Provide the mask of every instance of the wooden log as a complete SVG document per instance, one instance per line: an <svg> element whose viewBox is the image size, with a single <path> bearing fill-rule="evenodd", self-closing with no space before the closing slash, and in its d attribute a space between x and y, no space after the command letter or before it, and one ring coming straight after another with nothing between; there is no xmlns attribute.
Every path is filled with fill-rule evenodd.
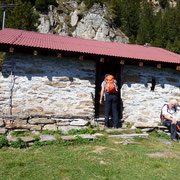
<svg viewBox="0 0 180 180"><path fill-rule="evenodd" d="M178 66L177 65L176 70L180 71L180 66Z"/></svg>
<svg viewBox="0 0 180 180"><path fill-rule="evenodd" d="M143 67L143 62L139 62L139 66L142 67Z"/></svg>
<svg viewBox="0 0 180 180"><path fill-rule="evenodd" d="M62 58L62 54L60 53L58 53L57 56L58 58Z"/></svg>
<svg viewBox="0 0 180 180"><path fill-rule="evenodd" d="M83 56L81 54L79 57L79 60L83 61Z"/></svg>
<svg viewBox="0 0 180 180"><path fill-rule="evenodd" d="M102 56L100 59L100 62L104 63L104 58Z"/></svg>
<svg viewBox="0 0 180 180"><path fill-rule="evenodd" d="M125 60L121 60L120 63L122 65L124 65L125 64Z"/></svg>
<svg viewBox="0 0 180 180"><path fill-rule="evenodd" d="M9 50L10 53L14 53L14 48L12 47L10 47Z"/></svg>
<svg viewBox="0 0 180 180"><path fill-rule="evenodd" d="M35 56L38 55L38 51L36 50L34 50L33 52L33 56L34 54Z"/></svg>
<svg viewBox="0 0 180 180"><path fill-rule="evenodd" d="M161 69L161 64L157 64L157 68L160 69Z"/></svg>

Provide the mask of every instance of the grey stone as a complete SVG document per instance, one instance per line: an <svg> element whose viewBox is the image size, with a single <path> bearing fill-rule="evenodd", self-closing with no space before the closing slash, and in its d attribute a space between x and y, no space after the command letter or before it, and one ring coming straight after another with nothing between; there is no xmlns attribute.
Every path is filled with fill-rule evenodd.
<svg viewBox="0 0 180 180"><path fill-rule="evenodd" d="M169 141L164 139L160 139L160 143L161 142L165 144L173 144Z"/></svg>
<svg viewBox="0 0 180 180"><path fill-rule="evenodd" d="M120 135L110 135L107 137L113 138L117 138L130 139L135 137L148 138L149 136L149 134L124 134Z"/></svg>
<svg viewBox="0 0 180 180"><path fill-rule="evenodd" d="M78 14L77 10L75 10L72 15L71 18L71 26L75 26L77 24L78 20Z"/></svg>
<svg viewBox="0 0 180 180"><path fill-rule="evenodd" d="M76 138L76 136L74 135L70 135L72 136L61 136L61 139L64 141L75 140Z"/></svg>
<svg viewBox="0 0 180 180"><path fill-rule="evenodd" d="M80 120L75 121L77 120L71 122L70 125L73 126L86 126L89 122L87 120L79 119Z"/></svg>
<svg viewBox="0 0 180 180"><path fill-rule="evenodd" d="M53 135L41 135L40 138L40 142L53 141L57 140L56 139Z"/></svg>
<svg viewBox="0 0 180 180"><path fill-rule="evenodd" d="M5 134L7 131L8 130L4 128L0 128L0 134Z"/></svg>
<svg viewBox="0 0 180 180"><path fill-rule="evenodd" d="M51 130L56 131L57 130L57 126L54 124L50 124L52 125L45 125L43 128L43 130Z"/></svg>
<svg viewBox="0 0 180 180"><path fill-rule="evenodd" d="M54 120L45 118L32 118L34 119L30 119L28 122L31 124L53 124L54 122Z"/></svg>
<svg viewBox="0 0 180 180"><path fill-rule="evenodd" d="M2 120L0 120L0 127L3 127L4 125L4 121Z"/></svg>
<svg viewBox="0 0 180 180"><path fill-rule="evenodd" d="M58 130L60 130L64 133L66 133L70 130L75 129L82 129L84 127L71 126L58 126Z"/></svg>
<svg viewBox="0 0 180 180"><path fill-rule="evenodd" d="M25 137L19 137L7 136L7 140L10 141L18 141L16 140L20 139L25 142L30 143L28 142L33 142L36 140L34 138L29 136Z"/></svg>

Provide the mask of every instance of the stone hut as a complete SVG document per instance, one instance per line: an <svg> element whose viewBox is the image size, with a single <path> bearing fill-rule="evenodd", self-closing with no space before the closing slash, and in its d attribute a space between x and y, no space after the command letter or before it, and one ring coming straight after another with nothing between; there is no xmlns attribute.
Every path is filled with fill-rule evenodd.
<svg viewBox="0 0 180 180"><path fill-rule="evenodd" d="M157 125L160 120L159 116L162 105L168 102L170 98L180 98L180 55L168 51L160 48L145 46L106 42L48 34L12 29L5 29L0 31L0 51L6 52L2 70L0 74L0 133L4 133L8 131L22 129L34 131L47 130L59 130L66 131L81 128L91 123L102 124L104 115L104 107L99 102L101 83L106 73L110 73L114 75L118 82L119 90L119 119L137 125Z"/></svg>

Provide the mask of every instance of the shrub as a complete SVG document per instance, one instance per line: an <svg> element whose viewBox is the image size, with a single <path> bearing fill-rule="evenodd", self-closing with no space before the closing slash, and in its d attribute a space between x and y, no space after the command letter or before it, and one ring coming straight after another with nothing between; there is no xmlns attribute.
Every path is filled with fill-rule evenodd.
<svg viewBox="0 0 180 180"><path fill-rule="evenodd" d="M21 148L19 149L23 148L26 148L27 146L27 142L22 141L19 137L16 141L11 141L11 147L16 148Z"/></svg>
<svg viewBox="0 0 180 180"><path fill-rule="evenodd" d="M5 147L3 146L8 146L8 141L6 137L6 135L1 135L0 138L0 148Z"/></svg>
<svg viewBox="0 0 180 180"><path fill-rule="evenodd" d="M83 134L93 134L97 132L98 130L93 129L90 125L88 128L78 129L73 129L68 131L69 136L70 135Z"/></svg>
<svg viewBox="0 0 180 180"><path fill-rule="evenodd" d="M36 10L41 11L39 12L43 12L47 11L48 7L48 5L52 5L57 6L58 5L56 1L57 0L36 0L35 5Z"/></svg>

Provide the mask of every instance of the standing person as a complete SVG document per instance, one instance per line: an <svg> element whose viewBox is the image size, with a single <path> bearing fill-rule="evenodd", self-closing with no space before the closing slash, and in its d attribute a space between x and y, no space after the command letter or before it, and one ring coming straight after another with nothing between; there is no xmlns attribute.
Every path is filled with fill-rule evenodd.
<svg viewBox="0 0 180 180"><path fill-rule="evenodd" d="M161 113L161 117L160 117L163 122L162 122L164 126L170 127L171 139L176 142L178 142L177 137L178 137L177 132L177 125L180 126L180 121L177 121L175 118L176 113L177 109L176 102L177 104L176 100L172 100L168 103L170 104L165 104L162 108Z"/></svg>
<svg viewBox="0 0 180 180"><path fill-rule="evenodd" d="M115 77L109 74L107 74L106 73L105 78L101 85L100 102L101 105L102 103L102 102L104 94L105 94L105 127L108 127L109 125L109 118L112 111L113 126L114 128L118 128L118 92L117 81L113 78Z"/></svg>

